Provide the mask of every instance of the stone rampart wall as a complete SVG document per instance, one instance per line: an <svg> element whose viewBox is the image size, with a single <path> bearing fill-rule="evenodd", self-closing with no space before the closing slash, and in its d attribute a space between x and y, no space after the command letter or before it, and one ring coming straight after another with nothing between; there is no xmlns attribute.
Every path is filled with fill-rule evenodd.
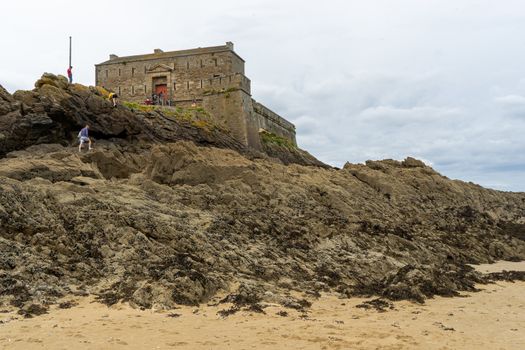
<svg viewBox="0 0 525 350"><path fill-rule="evenodd" d="M270 132L287 139L291 141L296 145L295 130L295 126L268 108L252 99L252 102L254 118L252 118L252 122L257 129L263 129Z"/></svg>

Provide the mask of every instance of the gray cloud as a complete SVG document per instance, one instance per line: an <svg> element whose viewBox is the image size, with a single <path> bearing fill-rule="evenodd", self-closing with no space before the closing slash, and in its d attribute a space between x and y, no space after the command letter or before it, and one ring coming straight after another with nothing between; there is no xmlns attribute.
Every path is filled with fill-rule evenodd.
<svg viewBox="0 0 525 350"><path fill-rule="evenodd" d="M158 47L168 50L235 42L237 52L247 60L246 72L251 79L254 97L295 123L297 128L299 144L324 161L340 167L345 161L362 162L368 159L388 158L401 159L409 155L423 159L445 175L504 190L525 190L525 67L525 50L521 36L525 29L525 5L520 0L504 0L496 2L472 0L397 0L354 1L330 0L322 4L295 0L284 1L266 0L243 1L239 0L176 2L160 0L151 5L137 0L104 2L99 0L84 2L28 0L22 3L10 2L3 4L0 27L3 32L0 83L9 89L31 88L34 81L44 70L64 74L67 67L67 36L74 35L74 79L85 84L93 84L95 63L105 60L110 52L122 55L148 52Z"/></svg>
<svg viewBox="0 0 525 350"><path fill-rule="evenodd" d="M501 106L505 116L508 116L520 121L525 122L525 97L518 95L508 95L495 98L495 103Z"/></svg>

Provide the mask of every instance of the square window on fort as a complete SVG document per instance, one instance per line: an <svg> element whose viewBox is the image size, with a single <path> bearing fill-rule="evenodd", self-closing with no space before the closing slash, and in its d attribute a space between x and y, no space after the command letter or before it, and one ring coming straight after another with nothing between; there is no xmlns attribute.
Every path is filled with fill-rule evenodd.
<svg viewBox="0 0 525 350"><path fill-rule="evenodd" d="M218 66L218 62L217 58L214 58L213 61L214 61L214 65L217 67Z"/></svg>
<svg viewBox="0 0 525 350"><path fill-rule="evenodd" d="M148 86L144 85L144 93L148 92L147 91L147 87Z"/></svg>
<svg viewBox="0 0 525 350"><path fill-rule="evenodd" d="M189 61L185 63L187 63L186 67L187 65L187 69L189 69L190 65Z"/></svg>
<svg viewBox="0 0 525 350"><path fill-rule="evenodd" d="M108 70L106 70L105 73L106 79L108 76Z"/></svg>
<svg viewBox="0 0 525 350"><path fill-rule="evenodd" d="M200 67L203 68L204 66L202 58L200 61Z"/></svg>
<svg viewBox="0 0 525 350"><path fill-rule="evenodd" d="M135 74L135 68L132 68L131 75L134 76Z"/></svg>

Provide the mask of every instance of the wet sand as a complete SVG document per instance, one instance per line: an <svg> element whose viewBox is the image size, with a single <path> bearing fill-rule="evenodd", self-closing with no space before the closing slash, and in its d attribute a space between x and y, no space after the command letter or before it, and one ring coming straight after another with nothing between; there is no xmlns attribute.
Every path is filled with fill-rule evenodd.
<svg viewBox="0 0 525 350"><path fill-rule="evenodd" d="M492 264L471 265L478 271L482 273L487 273L500 272L504 270L509 271L525 271L525 262L517 262L503 261L499 261L498 263Z"/></svg>
<svg viewBox="0 0 525 350"><path fill-rule="evenodd" d="M108 308L87 298L77 299L78 305L69 309L52 308L51 313L25 320L13 311L0 313L0 349L282 349L523 349L525 342L525 282L499 282L495 284L480 285L481 293L462 293L463 297L448 298L436 297L421 305L405 301L394 303L394 309L383 312L362 309L355 306L368 299L339 299L333 295L324 295L314 303L305 319L301 313L274 305L267 307L264 314L241 312L226 318L218 317L217 311L225 309L229 305L203 306L196 308L186 307L166 312L157 312L152 310L140 311L123 304ZM511 263L513 268L505 267L509 270L525 270L525 263ZM501 267L484 265L477 268L500 271ZM288 311L288 316L276 315L280 311Z"/></svg>

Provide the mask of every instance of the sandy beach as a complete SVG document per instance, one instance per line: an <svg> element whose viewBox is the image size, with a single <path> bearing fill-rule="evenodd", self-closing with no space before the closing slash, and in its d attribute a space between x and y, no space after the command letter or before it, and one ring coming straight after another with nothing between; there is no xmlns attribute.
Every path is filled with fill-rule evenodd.
<svg viewBox="0 0 525 350"><path fill-rule="evenodd" d="M170 311L136 310L125 304L119 304L109 308L88 298L74 300L78 305L68 309L53 308L50 313L30 319L24 319L12 310L0 314L0 349L289 349L522 349L525 342L525 282L499 282L494 284L480 285L481 292L461 294L463 297L447 298L437 297L421 304L403 301L394 303L394 308L383 312L355 307L367 299L339 299L333 295L324 295L316 301L306 315L277 305L271 305L265 308L265 314L246 312L242 311L227 317L220 317L216 312L228 308L227 303L216 306L186 307ZM499 271L503 269L523 270L525 263L504 263L496 265L485 265L477 267L482 271Z"/></svg>

